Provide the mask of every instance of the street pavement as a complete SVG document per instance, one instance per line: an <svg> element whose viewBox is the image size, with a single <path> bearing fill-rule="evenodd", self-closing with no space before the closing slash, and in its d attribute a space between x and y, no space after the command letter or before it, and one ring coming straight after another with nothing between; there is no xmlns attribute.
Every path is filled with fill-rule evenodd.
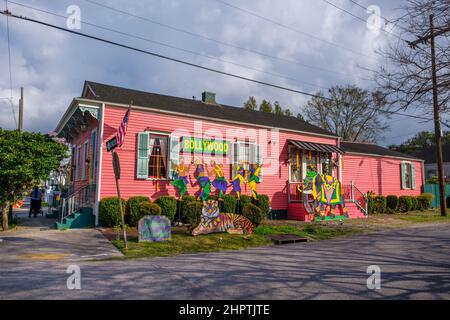
<svg viewBox="0 0 450 320"><path fill-rule="evenodd" d="M2 273L0 284L0 299L237 299L450 299L450 224L441 224L368 234L317 242L255 248L246 250L184 255L149 259L125 260L120 259L97 261L69 260L65 259L52 261L19 258L6 260L0 246L0 266ZM79 265L81 272L81 290L68 290L66 281L69 276L65 271L70 264ZM381 268L381 289L371 290L367 288L367 268L372 264Z"/></svg>

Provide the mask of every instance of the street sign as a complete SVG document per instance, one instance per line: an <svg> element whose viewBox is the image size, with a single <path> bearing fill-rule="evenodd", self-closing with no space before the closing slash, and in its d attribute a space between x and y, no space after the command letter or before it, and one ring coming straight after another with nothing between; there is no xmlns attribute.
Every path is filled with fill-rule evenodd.
<svg viewBox="0 0 450 320"><path fill-rule="evenodd" d="M108 152L109 152L115 149L118 145L117 137L115 135L114 137L106 142L106 147Z"/></svg>
<svg viewBox="0 0 450 320"><path fill-rule="evenodd" d="M113 166L115 177L118 181L120 178L120 164L118 154L115 152L112 153L113 159Z"/></svg>

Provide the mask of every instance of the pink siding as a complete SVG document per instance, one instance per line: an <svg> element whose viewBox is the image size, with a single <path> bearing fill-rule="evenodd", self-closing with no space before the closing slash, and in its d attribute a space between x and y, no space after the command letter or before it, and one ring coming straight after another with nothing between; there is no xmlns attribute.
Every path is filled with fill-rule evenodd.
<svg viewBox="0 0 450 320"><path fill-rule="evenodd" d="M175 195L176 191L169 181L160 181L160 190L156 191L156 181L136 179L136 164L137 134L145 129L170 133L177 129L182 128L188 131L190 136L195 136L194 127L195 119L176 115L161 114L138 110L133 110L130 115L128 129L123 147L117 151L120 158L122 175L120 181L121 193L124 198L137 195L146 195L154 199L163 195ZM258 186L258 192L269 196L272 201L271 205L274 210L287 210L288 150L287 139L291 139L332 144L336 145L338 139L323 137L319 137L280 131L278 143L270 142L270 133L267 141L260 143L263 147L263 155L267 155L264 159L265 164L272 162L275 169L271 175L265 168L262 182ZM102 173L101 180L101 197L117 195L114 179L111 154L103 147ZM110 106L106 106L105 111L103 143L113 137L127 109ZM246 130L252 128L258 131L258 128L233 124L202 120L202 130L221 130L225 138L225 129ZM188 191L192 195L197 195L200 187L195 183L195 179L191 168ZM224 163L225 178L230 179L230 160L217 155L217 163ZM181 154L187 162L191 160L191 154ZM243 194L250 194L250 188L243 186ZM205 155L204 160L207 164L212 157Z"/></svg>
<svg viewBox="0 0 450 320"><path fill-rule="evenodd" d="M344 184L349 184L353 179L355 186L363 192L373 191L377 194L384 195L417 195L421 193L423 182L423 163L420 161L411 161L415 164L416 186L415 190L407 189L403 190L401 187L401 166L402 160L400 159L377 156L361 155L348 153L344 155L343 174L343 180Z"/></svg>

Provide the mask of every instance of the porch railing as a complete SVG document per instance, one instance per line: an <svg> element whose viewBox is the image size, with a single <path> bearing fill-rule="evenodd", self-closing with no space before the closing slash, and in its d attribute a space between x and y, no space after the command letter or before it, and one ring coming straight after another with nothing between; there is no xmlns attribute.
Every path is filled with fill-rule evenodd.
<svg viewBox="0 0 450 320"><path fill-rule="evenodd" d="M93 184L82 187L74 192L72 188L72 192L62 199L61 210L61 223L64 218L72 214L80 209L84 207L88 207L93 205L93 203L95 192L95 185Z"/></svg>

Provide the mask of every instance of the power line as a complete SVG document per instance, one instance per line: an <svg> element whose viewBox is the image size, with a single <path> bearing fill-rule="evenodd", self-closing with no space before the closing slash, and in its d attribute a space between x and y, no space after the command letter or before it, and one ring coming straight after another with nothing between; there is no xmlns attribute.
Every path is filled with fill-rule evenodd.
<svg viewBox="0 0 450 320"><path fill-rule="evenodd" d="M279 73L267 71L262 69L249 66L241 64L231 61L219 58L205 54L193 51L188 49L182 48L158 41L151 39L135 35L114 29L102 26L83 20L84 21L78 20L83 23L83 24L129 37L144 41L155 44L161 46L173 49L214 60L228 64L234 65L243 68L259 72L273 76L283 79L288 80L310 86L315 88L319 88L327 90L327 88L291 77L289 77ZM65 19L68 17L66 16L42 9L27 5L12 1L9 2L19 6Z"/></svg>
<svg viewBox="0 0 450 320"><path fill-rule="evenodd" d="M14 121L17 128L17 122L14 107L12 102L13 96L12 72L11 56L10 37L9 22L9 18L10 17L6 16L6 20L7 38L8 58L9 79L10 85L10 104L13 116ZM6 11L8 11L8 1L6 0L5 3Z"/></svg>
<svg viewBox="0 0 450 320"><path fill-rule="evenodd" d="M90 39L95 40L112 45L127 49L152 56L162 59L208 71L227 76L263 85L286 91L326 100L333 101L333 99L316 94L312 94L307 92L278 85L254 79L249 78L235 74L207 67L171 57L145 50L95 36L68 29L38 20L26 17L14 15L8 11L0 12L0 14L10 16L14 18L42 25L55 29L73 34ZM366 107L369 109L376 110L381 113L404 116L422 120L432 120L424 117L401 113L394 111L384 110L372 107Z"/></svg>
<svg viewBox="0 0 450 320"><path fill-rule="evenodd" d="M139 19L174 31L186 34L225 46L244 51L274 60L281 61L285 63L289 63L298 65L305 68L331 73L345 77L352 76L351 74L347 74L339 71L329 69L310 65L294 60L279 57L263 52L222 41L197 33L189 31L176 27L142 16L130 13L126 11L113 7L91 0L84 0L84 1L97 6L125 15ZM363 79L361 80L368 81L372 80Z"/></svg>
<svg viewBox="0 0 450 320"><path fill-rule="evenodd" d="M249 78L235 74L192 63L187 61L174 58L142 49L120 43L95 36L72 30L38 20L13 14L7 11L8 12L0 12L3 15L8 15L14 18L35 23L59 30L74 34L83 37L127 49L170 61L178 63L220 74L255 83L279 89L312 97L316 97L327 100L331 100L331 99L307 92L278 85L254 79Z"/></svg>
<svg viewBox="0 0 450 320"><path fill-rule="evenodd" d="M247 9L242 8L222 0L214 0L217 2L234 9L240 11L258 18L276 25L289 30L316 40L352 53L356 55L363 56L367 58L373 59L372 57L363 53L339 44L321 38L298 29L279 22L277 21L261 15Z"/></svg>

